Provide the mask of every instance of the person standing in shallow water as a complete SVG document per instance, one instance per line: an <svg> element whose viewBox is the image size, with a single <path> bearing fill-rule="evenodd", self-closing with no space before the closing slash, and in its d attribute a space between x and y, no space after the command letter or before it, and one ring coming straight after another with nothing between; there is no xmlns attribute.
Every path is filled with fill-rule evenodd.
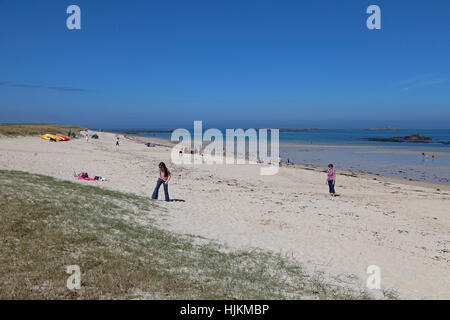
<svg viewBox="0 0 450 320"><path fill-rule="evenodd" d="M159 163L159 176L157 180L157 183L152 196L152 199L158 199L159 187L160 189L161 184L163 184L165 197L165 201L170 201L169 197L168 188L168 183L171 177L171 173L170 172L167 168L164 162Z"/></svg>
<svg viewBox="0 0 450 320"><path fill-rule="evenodd" d="M336 174L333 164L329 164L328 166L327 175L327 179L326 183L328 184L329 188L329 192L331 196L335 196L335 188Z"/></svg>

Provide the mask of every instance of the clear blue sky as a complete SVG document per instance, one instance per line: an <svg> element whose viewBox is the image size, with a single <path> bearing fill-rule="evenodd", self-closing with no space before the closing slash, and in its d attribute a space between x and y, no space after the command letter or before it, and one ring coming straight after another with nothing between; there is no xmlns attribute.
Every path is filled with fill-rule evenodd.
<svg viewBox="0 0 450 320"><path fill-rule="evenodd" d="M192 126L193 120L203 120L206 127L260 126L283 127L318 127L327 128L391 126L403 128L450 128L450 0L301 1L227 0L140 1L74 0L34 1L0 0L0 122L55 122L87 125L93 127L168 128ZM380 5L382 12L382 30L372 32L366 28L366 8L371 4ZM82 17L82 30L69 31L66 27L66 8L71 4L80 5Z"/></svg>

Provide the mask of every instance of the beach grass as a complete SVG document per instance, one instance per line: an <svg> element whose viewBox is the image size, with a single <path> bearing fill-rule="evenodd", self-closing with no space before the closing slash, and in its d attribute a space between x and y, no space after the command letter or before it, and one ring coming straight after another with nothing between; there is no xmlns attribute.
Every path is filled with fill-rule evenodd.
<svg viewBox="0 0 450 320"><path fill-rule="evenodd" d="M52 134L59 134L66 135L68 132L70 130L76 133L84 129L78 126L63 125L55 124L28 123L21 123L19 124L0 124L0 136L22 136L41 135L49 133Z"/></svg>
<svg viewBox="0 0 450 320"><path fill-rule="evenodd" d="M293 259L259 250L232 250L206 239L169 232L156 225L156 218L167 213L164 209L148 198L60 180L45 176L16 171L0 170L0 299L131 299L135 298L154 299L369 299L373 298L365 291L325 282L321 274L309 274ZM70 265L79 265L81 272L81 289L72 291L66 287L68 275L65 268Z"/></svg>

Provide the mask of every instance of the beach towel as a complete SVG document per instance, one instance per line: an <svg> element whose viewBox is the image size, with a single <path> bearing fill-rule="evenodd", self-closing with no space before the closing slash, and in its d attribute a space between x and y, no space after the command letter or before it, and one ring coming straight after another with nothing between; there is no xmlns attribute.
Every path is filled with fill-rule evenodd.
<svg viewBox="0 0 450 320"><path fill-rule="evenodd" d="M79 179L87 181L100 181L92 178L91 178L79 178Z"/></svg>

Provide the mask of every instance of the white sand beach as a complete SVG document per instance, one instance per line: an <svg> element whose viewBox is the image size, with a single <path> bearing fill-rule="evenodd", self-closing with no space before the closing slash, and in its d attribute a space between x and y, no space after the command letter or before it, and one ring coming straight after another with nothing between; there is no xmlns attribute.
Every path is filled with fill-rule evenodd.
<svg viewBox="0 0 450 320"><path fill-rule="evenodd" d="M171 231L199 236L218 241L232 248L259 248L292 256L307 268L323 271L326 276L356 276L355 281L363 287L368 276L365 271L370 264L381 267L381 288L397 290L401 298L424 299L450 299L450 186L406 181L398 179L337 171L336 191L341 196L331 199L325 184L325 174L316 168L297 165L293 168L282 167L276 176L260 176L259 165L173 165L170 160L170 146L146 147L143 142L120 135L120 147L115 146L115 134L99 132L100 139L87 142L83 139L54 143L35 137L0 138L0 169L19 170L141 195L151 196L158 173L158 163L164 160L173 174L168 189L173 202L158 201L168 211L158 223ZM80 181L73 177L73 171L109 178L107 182L94 182ZM152 137L141 141L160 142ZM162 188L159 197L163 199Z"/></svg>

